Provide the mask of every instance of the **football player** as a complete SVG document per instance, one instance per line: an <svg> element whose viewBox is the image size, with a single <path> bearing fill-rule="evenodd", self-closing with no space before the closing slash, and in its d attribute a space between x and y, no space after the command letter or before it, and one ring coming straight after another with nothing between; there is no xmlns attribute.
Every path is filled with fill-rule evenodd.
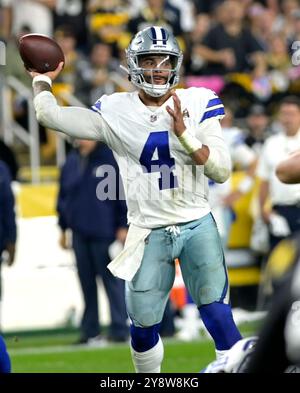
<svg viewBox="0 0 300 393"><path fill-rule="evenodd" d="M215 343L217 356L221 356L242 337L234 322L228 298L228 278L220 237L208 203L208 178L220 183L225 182L231 174L231 163L229 151L224 141L219 120L225 115L222 102L213 91L203 88L173 89L178 84L183 55L173 34L164 28L153 25L137 33L132 39L126 52L128 77L138 90L102 96L90 109L59 106L51 91L51 84L63 67L62 62L55 71L41 75L31 72L33 78L34 102L38 121L45 126L65 133L75 138L94 139L106 143L114 152L119 165L125 191L128 210L129 231L123 251L110 263L109 268L114 275L126 280L126 304L131 323L131 353L136 372L152 373L160 371L163 358L163 345L158 332L164 309L174 280L175 270L174 260L179 257L185 284L198 307L203 321Z"/></svg>

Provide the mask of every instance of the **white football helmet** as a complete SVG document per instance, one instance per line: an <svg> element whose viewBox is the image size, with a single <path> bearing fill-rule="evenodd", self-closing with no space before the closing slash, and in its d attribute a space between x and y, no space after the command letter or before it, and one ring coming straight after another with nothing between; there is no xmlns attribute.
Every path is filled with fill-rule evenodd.
<svg viewBox="0 0 300 393"><path fill-rule="evenodd" d="M180 49L177 41L173 34L164 28L157 26L153 26L144 29L136 34L131 41L126 51L126 56L129 76L130 80L135 86L144 90L148 94L153 97L159 97L164 95L170 89L177 85L179 81L179 73L183 57L182 51ZM139 57L148 54L166 55L166 58L170 59L172 65L172 69L168 69L158 68L161 70L169 72L169 76L166 84L162 85L155 85L153 79L153 73L156 69L144 69L139 66ZM152 83L146 82L144 75L144 71L150 71Z"/></svg>
<svg viewBox="0 0 300 393"><path fill-rule="evenodd" d="M247 368L250 360L255 348L258 338L256 335L251 337L245 338L240 340L230 348L224 356L217 360L209 364L201 373L247 373Z"/></svg>

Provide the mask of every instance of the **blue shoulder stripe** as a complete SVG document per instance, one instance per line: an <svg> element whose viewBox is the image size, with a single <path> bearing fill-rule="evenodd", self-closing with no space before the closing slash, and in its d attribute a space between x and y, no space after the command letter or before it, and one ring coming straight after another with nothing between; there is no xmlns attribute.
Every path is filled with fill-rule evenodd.
<svg viewBox="0 0 300 393"><path fill-rule="evenodd" d="M218 105L222 104L222 102L220 98L216 98L209 100L209 101L207 105L207 109L208 108Z"/></svg>
<svg viewBox="0 0 300 393"><path fill-rule="evenodd" d="M221 115L225 115L225 112L224 107L221 107L219 108L205 112L201 120L200 119L200 123L206 119L219 116Z"/></svg>
<svg viewBox="0 0 300 393"><path fill-rule="evenodd" d="M101 113L100 110L99 110L94 106L92 106L88 109L92 109L91 110L100 114Z"/></svg>
<svg viewBox="0 0 300 393"><path fill-rule="evenodd" d="M101 104L102 104L100 100L97 100L93 106L93 108L99 111L101 110Z"/></svg>

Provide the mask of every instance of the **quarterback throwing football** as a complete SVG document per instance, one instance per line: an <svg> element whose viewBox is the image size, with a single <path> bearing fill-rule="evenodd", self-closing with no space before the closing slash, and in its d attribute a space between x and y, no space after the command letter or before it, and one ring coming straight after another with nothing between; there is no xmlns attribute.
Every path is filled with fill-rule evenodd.
<svg viewBox="0 0 300 393"><path fill-rule="evenodd" d="M179 258L185 284L198 307L203 321L215 342L217 357L221 356L239 340L241 336L234 322L228 299L228 279L220 237L208 203L208 178L220 183L227 181L231 171L230 155L223 138L219 121L225 114L222 102L213 91L204 88L174 89L179 81L179 74L183 55L174 36L163 27L153 26L138 32L129 45L126 54L129 78L138 90L133 92L125 92L102 96L90 109L59 106L51 92L51 83L61 71L63 63L54 71L42 75L32 72L35 107L38 121L48 127L65 133L75 138L94 139L106 143L114 152L119 165L127 200L129 229L124 249L108 266L113 274L126 280L126 304L131 323L131 353L136 372L145 373L160 372L163 355L163 345L158 333L165 306L174 281L175 271L174 259Z"/></svg>

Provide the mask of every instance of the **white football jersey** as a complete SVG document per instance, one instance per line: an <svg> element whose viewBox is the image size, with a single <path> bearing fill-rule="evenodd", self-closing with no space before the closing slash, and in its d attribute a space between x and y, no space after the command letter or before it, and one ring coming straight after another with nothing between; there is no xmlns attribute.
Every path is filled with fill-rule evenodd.
<svg viewBox="0 0 300 393"><path fill-rule="evenodd" d="M206 215L210 210L208 202L208 184L204 166L196 165L190 156L182 146L173 131L172 119L166 110L167 104L173 109L173 101L172 97L154 111L143 104L136 92L127 93L117 93L102 96L91 109L98 112L109 126L110 131L104 133L101 139L111 147L118 162L125 191L128 209L128 221L138 226L148 228L154 228L192 221ZM194 135L204 144L208 145L211 153L218 154L225 167L230 163L230 156L222 135L221 128L217 119L221 119L224 115L224 108L222 102L213 91L203 88L176 89L180 101L186 127Z"/></svg>

